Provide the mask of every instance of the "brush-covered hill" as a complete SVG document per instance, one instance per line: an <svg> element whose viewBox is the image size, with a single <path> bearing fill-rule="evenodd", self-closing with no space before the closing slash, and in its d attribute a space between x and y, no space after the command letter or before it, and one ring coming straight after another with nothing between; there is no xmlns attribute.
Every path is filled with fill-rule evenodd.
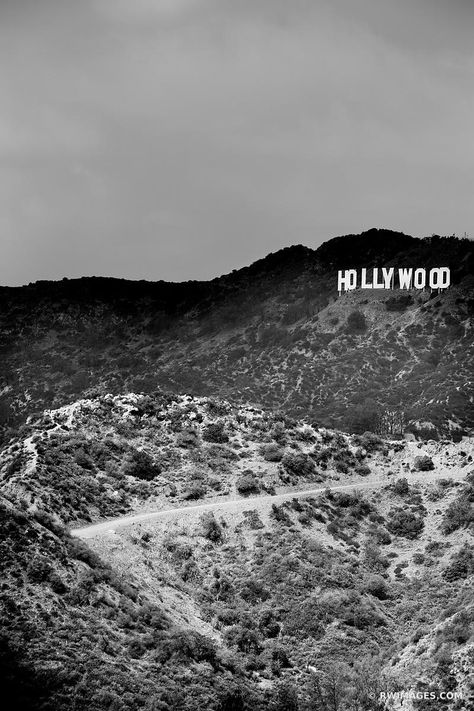
<svg viewBox="0 0 474 711"><path fill-rule="evenodd" d="M224 397L236 402L248 402L311 420L318 424L357 431L373 428L388 432L434 425L441 434L472 427L474 419L472 378L473 368L474 247L472 241L437 237L421 240L400 233L374 229L362 234L334 238L315 250L300 246L289 247L230 274L205 282L138 282L94 277L56 282L40 282L17 288L0 287L0 349L3 365L0 375L0 417L4 428L15 427L33 413L106 392L152 392L158 389ZM450 266L453 286L443 293L411 291L349 292L337 298L337 269L392 266Z"/></svg>
<svg viewBox="0 0 474 711"><path fill-rule="evenodd" d="M16 696L16 708L68 710L227 711L307 711L318 708L353 709L384 709L380 693L410 688L420 694L453 694L441 707L453 711L467 707L473 667L474 481L472 440L412 442L383 439L373 434L348 435L247 406L236 406L211 397L126 395L104 395L43 413L2 450L0 481L0 624L0 666L8 690ZM83 542L65 528L156 508L168 511L168 517L117 528L112 520L106 534ZM405 709L429 708L416 700ZM301 495L301 491L317 487L318 494ZM212 510L195 507L212 502Z"/></svg>
<svg viewBox="0 0 474 711"><path fill-rule="evenodd" d="M13 500L53 516L58 523L75 524L95 521L147 509L162 509L199 501L204 502L252 496L271 496L283 490L320 488L331 485L368 485L372 482L409 472L425 477L423 460L427 471L435 470L439 476L460 477L472 462L472 453L466 449L468 440L455 443L446 441L425 443L399 441L387 442L375 434L350 435L310 425L284 415L247 406L235 406L224 400L186 396L129 394L125 395L108 394L45 412L42 416L23 427L22 436L15 438L3 449L0 464L0 480L3 492Z"/></svg>

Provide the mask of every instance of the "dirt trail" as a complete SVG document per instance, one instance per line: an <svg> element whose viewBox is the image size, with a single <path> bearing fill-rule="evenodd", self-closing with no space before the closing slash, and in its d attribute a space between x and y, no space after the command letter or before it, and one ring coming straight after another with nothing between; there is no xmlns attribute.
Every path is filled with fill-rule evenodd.
<svg viewBox="0 0 474 711"><path fill-rule="evenodd" d="M255 506L278 504L296 497L301 498L318 495L326 490L337 491L381 488L390 484L390 479L386 478L347 484L327 485L316 488L293 491L278 494L235 499L215 502L197 504L143 513L121 517L83 527L72 529L70 534L84 539L88 539L109 534L118 529L136 524L158 520L171 520L185 513L194 514L210 511L228 511L237 512L247 510ZM413 473L406 475L410 484L423 483L428 484L447 477L447 472L437 474L427 473ZM449 473L449 479L462 480L466 475L466 471L458 470Z"/></svg>

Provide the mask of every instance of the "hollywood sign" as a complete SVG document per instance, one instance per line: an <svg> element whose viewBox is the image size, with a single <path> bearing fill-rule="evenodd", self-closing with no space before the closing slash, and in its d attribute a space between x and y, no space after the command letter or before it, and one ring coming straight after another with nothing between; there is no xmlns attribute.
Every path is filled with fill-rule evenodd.
<svg viewBox="0 0 474 711"><path fill-rule="evenodd" d="M359 275L356 269L338 270L338 292L354 290L358 288L365 289L423 289L428 286L432 289L447 289L450 285L450 268L446 267L434 268L427 270L423 268L384 268L373 268L369 277L369 269L362 268Z"/></svg>

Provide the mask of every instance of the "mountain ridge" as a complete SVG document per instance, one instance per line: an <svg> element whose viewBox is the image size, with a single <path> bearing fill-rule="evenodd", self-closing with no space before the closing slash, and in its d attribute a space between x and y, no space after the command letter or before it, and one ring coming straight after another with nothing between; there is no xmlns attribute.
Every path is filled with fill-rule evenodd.
<svg viewBox="0 0 474 711"><path fill-rule="evenodd" d="M50 406L56 407L89 392L164 390L218 395L242 402L249 400L267 408L287 407L290 413L344 429L352 428L357 410L367 398L376 404L379 429L385 412L402 407L405 424L415 427L417 422L431 422L433 433L474 426L472 401L474 282L474 244L468 240L435 236L422 240L401 233L373 229L361 234L333 238L315 250L298 244L270 254L251 265L206 282L136 282L99 277L0 288L0 348L5 364L0 380L0 417L4 430L21 423L29 415ZM440 294L428 291L382 291L376 294L359 290L338 297L336 274L338 269L362 266L451 266L452 288ZM431 396L433 388L439 390L441 402ZM386 335L378 327L386 323Z"/></svg>

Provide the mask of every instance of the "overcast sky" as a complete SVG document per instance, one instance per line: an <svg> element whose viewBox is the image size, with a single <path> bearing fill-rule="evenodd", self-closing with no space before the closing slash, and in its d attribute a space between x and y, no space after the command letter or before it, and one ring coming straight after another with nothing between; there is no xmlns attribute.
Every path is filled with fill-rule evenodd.
<svg viewBox="0 0 474 711"><path fill-rule="evenodd" d="M247 264L281 247L301 243L313 247L332 237L377 226L400 230L418 236L436 233L474 236L474 0L67 0L0 0L0 284L20 284L42 279L95 275L174 280L210 278Z"/></svg>

